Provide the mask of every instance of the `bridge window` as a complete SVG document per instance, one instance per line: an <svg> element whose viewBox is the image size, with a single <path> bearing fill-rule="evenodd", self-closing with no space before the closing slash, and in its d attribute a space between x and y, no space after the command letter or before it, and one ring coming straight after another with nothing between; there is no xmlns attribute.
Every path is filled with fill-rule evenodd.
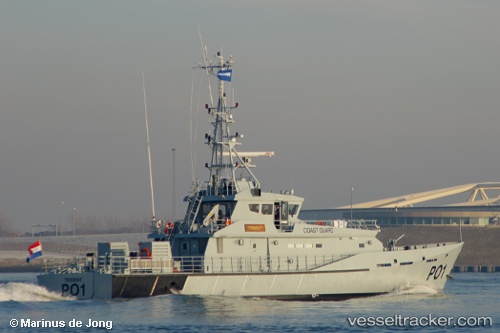
<svg viewBox="0 0 500 333"><path fill-rule="evenodd" d="M299 207L299 205L297 204L292 204L290 205L289 206L289 214L292 216L296 215L298 211Z"/></svg>
<svg viewBox="0 0 500 333"><path fill-rule="evenodd" d="M262 206L261 211L263 215L272 215L273 213L273 204L262 204Z"/></svg>
<svg viewBox="0 0 500 333"><path fill-rule="evenodd" d="M259 204L249 204L249 210L253 212L259 213Z"/></svg>
<svg viewBox="0 0 500 333"><path fill-rule="evenodd" d="M281 202L281 215L280 220L283 221L288 221L289 208L288 207L288 202Z"/></svg>

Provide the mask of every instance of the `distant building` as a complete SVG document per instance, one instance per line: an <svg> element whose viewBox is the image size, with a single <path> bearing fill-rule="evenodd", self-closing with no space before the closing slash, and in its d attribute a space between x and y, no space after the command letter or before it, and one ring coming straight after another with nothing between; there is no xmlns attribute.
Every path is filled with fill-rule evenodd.
<svg viewBox="0 0 500 333"><path fill-rule="evenodd" d="M370 219L377 220L379 226L424 225L448 225L452 224L473 225L500 225L500 196L490 197L492 192L500 192L500 183L476 183L434 190L378 200L330 209L301 210L300 219L309 220L350 219ZM428 205L429 201L450 199L451 196L468 194L468 199L462 202L440 205ZM489 197L486 192L490 193Z"/></svg>

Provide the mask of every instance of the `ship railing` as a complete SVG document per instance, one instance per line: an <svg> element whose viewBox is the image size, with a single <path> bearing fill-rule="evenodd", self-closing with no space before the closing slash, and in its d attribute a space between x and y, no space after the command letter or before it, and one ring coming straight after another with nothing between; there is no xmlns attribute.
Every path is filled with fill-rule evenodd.
<svg viewBox="0 0 500 333"><path fill-rule="evenodd" d="M76 258L64 258L44 259L42 262L41 273L62 274L73 273L96 272L114 274L143 273L166 273L174 271L174 261L170 258L163 257L155 258L140 257L120 256L111 256L107 256Z"/></svg>
<svg viewBox="0 0 500 333"><path fill-rule="evenodd" d="M100 264L97 270L103 273L120 274L143 273L168 273L173 272L174 264L172 259L167 257L160 257L156 258L152 257L140 257L118 256L107 257L99 258Z"/></svg>
<svg viewBox="0 0 500 333"><path fill-rule="evenodd" d="M320 255L300 256L296 255L280 256L262 256L214 257L192 256L183 256L170 258L166 257L154 258L119 256L110 256L64 259L44 259L42 266L42 273L62 274L71 273L97 272L108 274L133 274L156 273L224 273L301 272L310 271L343 259L350 257L350 253L345 255Z"/></svg>
<svg viewBox="0 0 500 333"><path fill-rule="evenodd" d="M310 271L343 259L347 258L352 255L335 255L293 256L266 256L244 257L211 257L205 258L206 273L257 273L301 272Z"/></svg>
<svg viewBox="0 0 500 333"><path fill-rule="evenodd" d="M233 195L237 193L236 187L234 183L231 181L225 181L223 180L219 186L215 186L212 184L208 183L204 184L205 186L206 194L209 195Z"/></svg>
<svg viewBox="0 0 500 333"><path fill-rule="evenodd" d="M95 261L93 257L77 257L73 258L59 258L43 259L41 267L41 273L51 273L58 274L73 273L77 273L90 272L94 270L95 265Z"/></svg>
<svg viewBox="0 0 500 333"><path fill-rule="evenodd" d="M202 256L181 256L177 257L173 257L174 263L174 267L173 272L191 273L197 273L204 272L204 269L206 258Z"/></svg>
<svg viewBox="0 0 500 333"><path fill-rule="evenodd" d="M308 224L315 225L335 227L342 228L362 229L365 230L380 230L380 228L377 224L377 220L367 220L363 219L349 220L336 219L338 220L310 220L302 221Z"/></svg>
<svg viewBox="0 0 500 333"><path fill-rule="evenodd" d="M371 220L359 219L357 220L346 220L348 221L347 228L361 229L368 230L380 230L380 228L377 224L377 220Z"/></svg>
<svg viewBox="0 0 500 333"><path fill-rule="evenodd" d="M207 195L210 196L214 195L218 196L223 195L233 195L237 193L237 189L236 184L232 181L225 178L220 181L220 183L215 186L212 182L208 181L203 182L199 187L199 194L203 196Z"/></svg>
<svg viewBox="0 0 500 333"><path fill-rule="evenodd" d="M142 258L138 257L136 258L129 258L128 270L125 270L125 272L136 273L162 273L173 272L174 268L174 263L172 259L166 258Z"/></svg>
<svg viewBox="0 0 500 333"><path fill-rule="evenodd" d="M457 241L449 241L451 242L436 243L432 243L413 245L389 246L384 248L384 251L404 251L421 249L432 248L450 245L460 243ZM426 261L430 262L429 260Z"/></svg>

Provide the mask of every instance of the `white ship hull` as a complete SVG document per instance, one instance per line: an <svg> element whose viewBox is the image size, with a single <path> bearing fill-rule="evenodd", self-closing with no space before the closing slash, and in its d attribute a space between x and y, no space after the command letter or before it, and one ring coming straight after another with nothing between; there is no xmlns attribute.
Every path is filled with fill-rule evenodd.
<svg viewBox="0 0 500 333"><path fill-rule="evenodd" d="M363 253L322 267L308 272L290 273L219 274L204 274L188 276L181 293L187 295L207 295L253 297L284 299L346 298L386 293L400 289L404 289L416 286L424 286L437 290L442 290L455 261L464 243L457 243L444 246L425 249L402 251L394 251L379 253ZM383 263L391 264L391 266L376 266Z"/></svg>
<svg viewBox="0 0 500 333"><path fill-rule="evenodd" d="M50 290L59 292L64 296L72 296L78 299L146 297L171 293L187 295L212 296L248 297L290 300L337 300L376 295L419 286L424 286L437 291L442 290L453 267L455 261L464 243L454 243L443 246L412 250L363 253L308 271L295 272L291 271L281 272L227 273L222 274L174 272L165 273L141 272L122 274L110 274L95 272L82 272L39 275L39 283Z"/></svg>

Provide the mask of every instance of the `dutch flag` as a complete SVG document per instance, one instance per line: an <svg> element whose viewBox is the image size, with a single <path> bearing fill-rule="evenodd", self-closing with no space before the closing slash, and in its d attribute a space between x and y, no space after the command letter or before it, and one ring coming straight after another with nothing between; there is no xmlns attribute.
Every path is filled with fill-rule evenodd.
<svg viewBox="0 0 500 333"><path fill-rule="evenodd" d="M31 260L42 256L42 246L40 240L38 240L38 241L32 244L28 249L29 255L26 260L27 263L31 262L29 261Z"/></svg>
<svg viewBox="0 0 500 333"><path fill-rule="evenodd" d="M226 69L224 70L220 70L217 72L217 76L220 80L224 81L228 81L230 82L232 78L232 70L230 69Z"/></svg>

